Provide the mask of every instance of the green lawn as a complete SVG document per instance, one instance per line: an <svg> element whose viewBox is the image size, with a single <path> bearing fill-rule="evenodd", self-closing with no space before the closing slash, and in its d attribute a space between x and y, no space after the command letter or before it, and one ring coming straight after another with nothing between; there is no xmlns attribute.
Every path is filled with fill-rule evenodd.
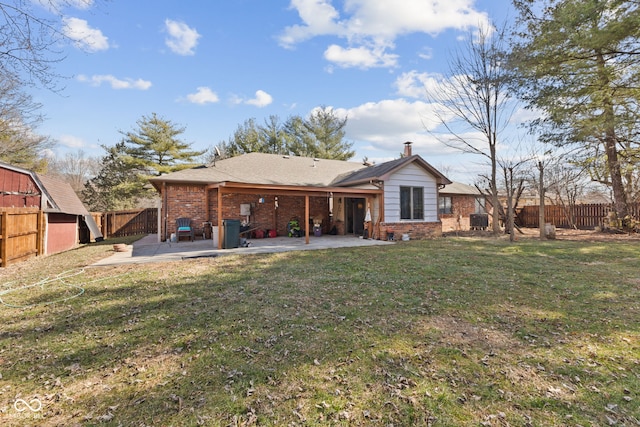
<svg viewBox="0 0 640 427"><path fill-rule="evenodd" d="M439 240L402 242L392 246L196 259L171 263L82 269L91 261L111 254L111 241L9 267L0 272L2 299L0 310L0 425L225 426L247 425L512 426L636 426L640 420L640 242L593 242L520 240L444 238Z"/></svg>

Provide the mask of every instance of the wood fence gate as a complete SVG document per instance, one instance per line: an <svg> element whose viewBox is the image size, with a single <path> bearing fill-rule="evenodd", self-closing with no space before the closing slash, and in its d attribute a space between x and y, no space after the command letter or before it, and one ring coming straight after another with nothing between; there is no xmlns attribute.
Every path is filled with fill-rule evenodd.
<svg viewBox="0 0 640 427"><path fill-rule="evenodd" d="M5 267L15 262L21 261L44 253L44 232L45 228L43 212L37 208L0 208L0 267Z"/></svg>
<svg viewBox="0 0 640 427"><path fill-rule="evenodd" d="M116 211L101 213L92 213L93 218L100 229L105 239L109 237L121 237L142 234L157 234L158 230L158 208L148 208L139 210Z"/></svg>

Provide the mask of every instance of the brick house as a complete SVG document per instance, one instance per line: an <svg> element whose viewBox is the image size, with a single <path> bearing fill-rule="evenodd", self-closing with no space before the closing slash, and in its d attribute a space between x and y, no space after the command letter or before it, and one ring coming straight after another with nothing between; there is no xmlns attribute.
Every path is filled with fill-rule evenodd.
<svg viewBox="0 0 640 427"><path fill-rule="evenodd" d="M180 171L153 178L149 180L161 195L161 220L159 238L166 241L176 230L176 218L191 217L193 227L200 233L210 223L217 228L220 237L218 246L222 248L223 220L228 219L240 220L252 229L269 230L278 235L287 235L289 222L294 218L298 220L308 243L316 224L321 234L333 233L341 235L363 235L386 240L388 231L392 230L396 235L407 234L416 239L442 235L442 229L438 214L438 190L450 181L418 155L412 155L410 141L405 146L405 155L399 159L371 166L362 163L260 153L251 153L217 161L213 164Z"/></svg>
<svg viewBox="0 0 640 427"><path fill-rule="evenodd" d="M473 224L472 217L478 218L482 221L486 218L485 201L485 196L475 187L456 182L454 182L444 186L440 191L439 196L439 203L438 210L442 225L443 232L460 231L466 231L471 229Z"/></svg>

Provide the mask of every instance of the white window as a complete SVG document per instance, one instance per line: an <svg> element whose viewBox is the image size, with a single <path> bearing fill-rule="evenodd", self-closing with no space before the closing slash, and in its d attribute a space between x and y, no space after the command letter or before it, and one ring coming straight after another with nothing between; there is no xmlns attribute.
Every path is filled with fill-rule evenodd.
<svg viewBox="0 0 640 427"><path fill-rule="evenodd" d="M452 198L448 196L443 196L439 197L439 214L451 214L453 213L452 208Z"/></svg>
<svg viewBox="0 0 640 427"><path fill-rule="evenodd" d="M424 187L400 187L400 219L411 219L415 220L420 219L424 219Z"/></svg>

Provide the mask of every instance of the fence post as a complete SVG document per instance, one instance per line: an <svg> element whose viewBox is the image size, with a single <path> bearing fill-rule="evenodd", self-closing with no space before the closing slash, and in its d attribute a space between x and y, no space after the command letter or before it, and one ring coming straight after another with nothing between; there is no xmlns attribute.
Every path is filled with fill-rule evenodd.
<svg viewBox="0 0 640 427"><path fill-rule="evenodd" d="M7 267L7 249L8 245L7 230L7 222L8 212L4 210L1 214L1 218L0 231L2 238L0 242L0 254L1 258L0 267Z"/></svg>
<svg viewBox="0 0 640 427"><path fill-rule="evenodd" d="M43 211L39 209L37 216L37 222L36 245L36 250L37 256L41 256L45 253L44 242L45 233L46 227L45 215Z"/></svg>

